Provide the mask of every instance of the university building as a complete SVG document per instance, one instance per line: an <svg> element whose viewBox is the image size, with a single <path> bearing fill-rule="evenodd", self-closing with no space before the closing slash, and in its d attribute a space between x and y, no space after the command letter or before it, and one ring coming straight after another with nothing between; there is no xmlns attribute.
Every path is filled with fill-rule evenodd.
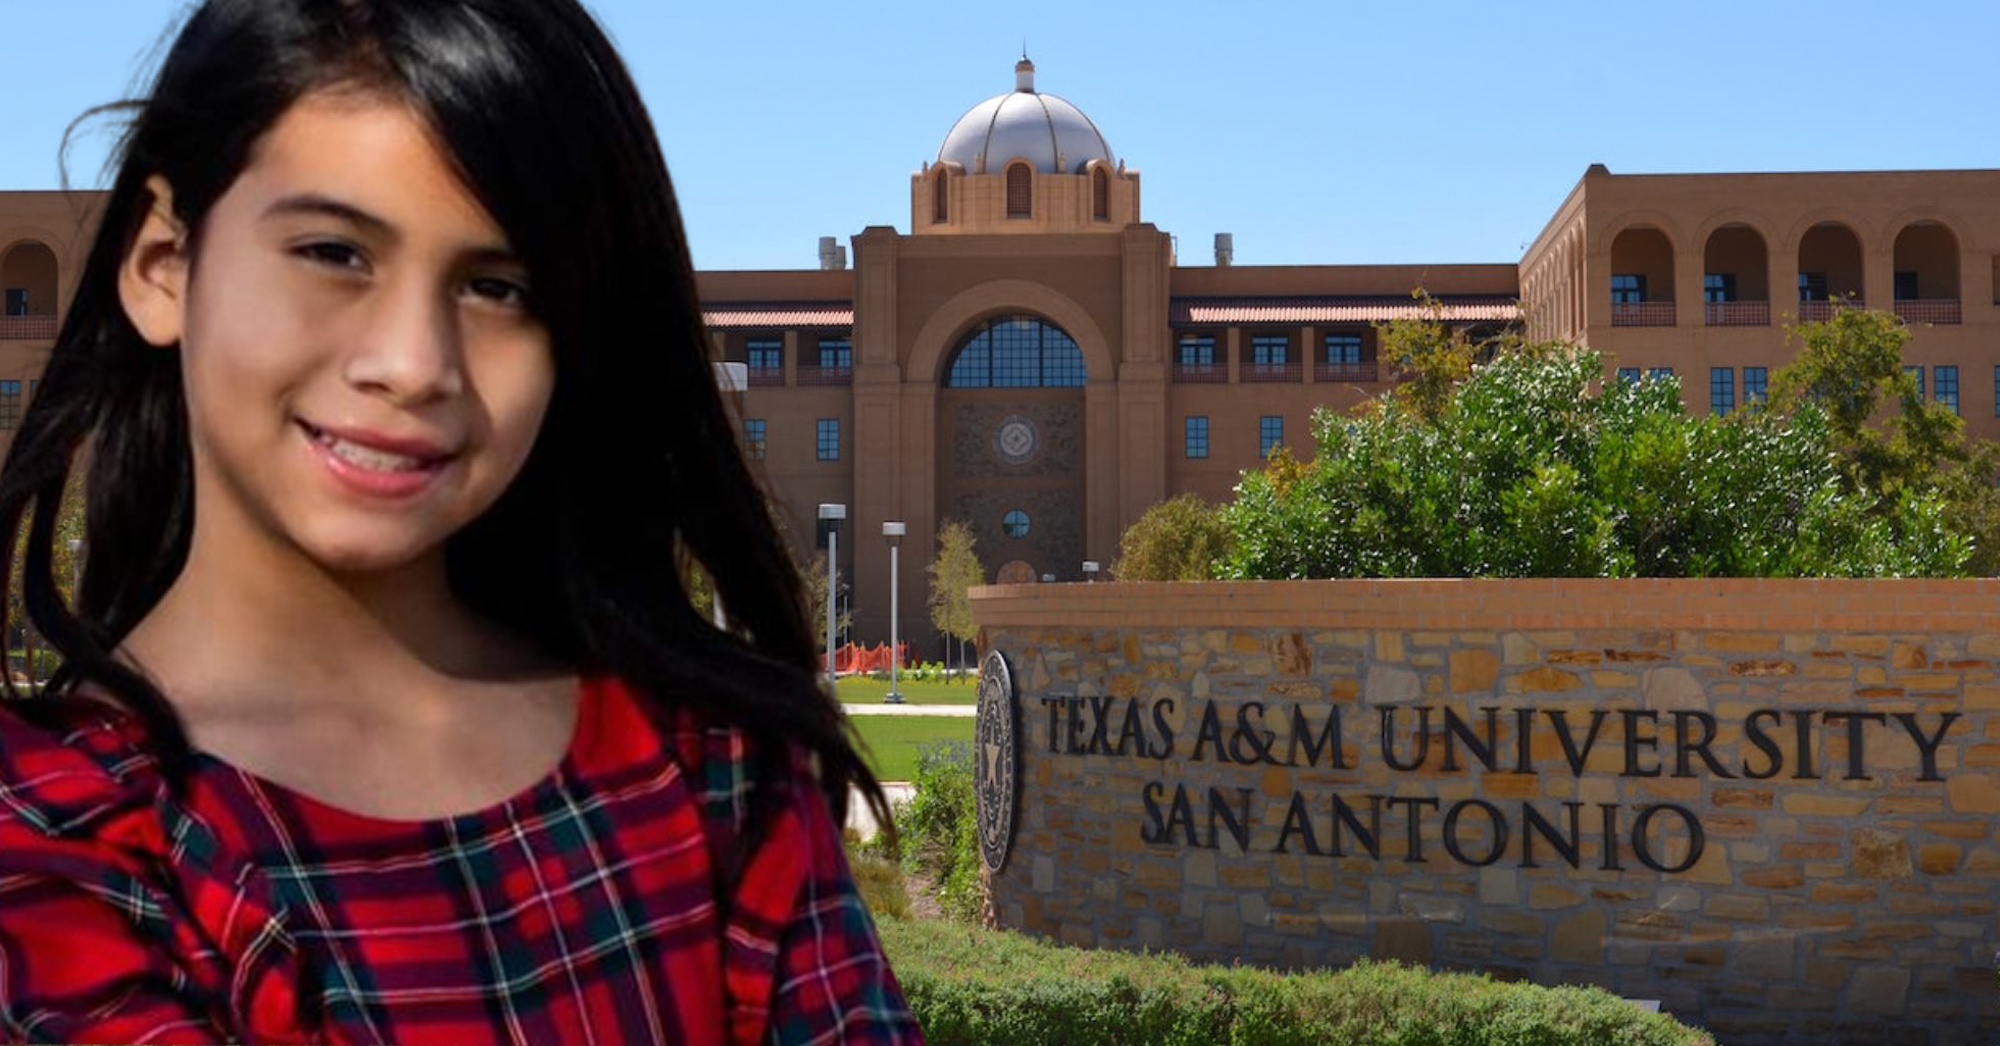
<svg viewBox="0 0 2000 1046"><path fill-rule="evenodd" d="M1313 407L1348 408L1388 387L1395 369L1379 357L1374 324L1420 313L1410 293L1421 286L1442 302L1448 321L1481 331L1522 323L1533 338L1565 337L1603 351L1620 374L1674 373L1691 411L1731 411L1759 393L1788 355L1785 324L1826 316L1838 298L1896 310L1914 330L1906 355L1929 396L1955 405L1973 435L2000 438L2000 170L1766 174L1619 175L1591 166L1518 261L1492 264L1289 266L1234 265L1226 235L1212 257L1177 258L1171 236L1143 220L1140 172L1078 106L1037 88L1033 65L1019 62L1013 88L972 106L910 178L909 232L869 225L844 245L823 237L817 269L699 272L698 283L716 359L747 365L748 387L735 396L745 447L801 546L815 539L819 503L848 506L838 550L860 642L887 639L889 567L881 522L905 521L901 626L934 658L923 576L942 520L968 522L990 580L1083 580L1086 560L1110 566L1122 531L1153 503L1189 491L1216 502L1276 444L1312 455L1308 419ZM41 368L83 257L95 194L0 192L0 440L13 426Z"/></svg>

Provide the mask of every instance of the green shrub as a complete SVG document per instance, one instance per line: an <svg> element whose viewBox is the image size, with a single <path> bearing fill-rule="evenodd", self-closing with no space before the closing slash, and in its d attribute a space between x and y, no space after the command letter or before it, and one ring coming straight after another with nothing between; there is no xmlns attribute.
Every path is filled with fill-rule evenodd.
<svg viewBox="0 0 2000 1046"><path fill-rule="evenodd" d="M860 840L856 832L850 828L843 832L850 868L860 896L871 913L879 919L883 917L904 918L911 914L907 886L901 868L884 845L870 845L886 838L887 833L878 833L867 841Z"/></svg>
<svg viewBox="0 0 2000 1046"><path fill-rule="evenodd" d="M1596 989L1504 983L1474 974L1435 973L1394 963L1365 961L1347 969L1286 974L1250 967L1196 966L1176 956L1063 947L1017 934L923 921L885 919L878 924L885 949L928 1041L938 1046L971 1046L1141 1044L1145 1046L1286 1046L1334 1043L1356 1046L1715 1046L1712 1037Z"/></svg>
<svg viewBox="0 0 2000 1046"><path fill-rule="evenodd" d="M1846 481L1837 433L1820 401L1805 398L1783 414L1753 407L1719 418L1686 415L1674 378L1597 385L1604 369L1597 353L1562 345L1507 350L1476 369L1442 402L1418 406L1403 396L1386 396L1360 417L1317 410L1312 421L1319 456L1305 464L1276 455L1265 470L1247 473L1221 515L1234 539L1218 573L1230 578L1533 576L1955 576L1963 573L1977 542L1934 484L1873 491Z"/></svg>
<svg viewBox="0 0 2000 1046"><path fill-rule="evenodd" d="M978 921L985 903L980 870L971 744L960 741L948 741L920 746L913 781L915 794L897 822L906 865L924 874L938 885L938 904L946 914L962 921Z"/></svg>
<svg viewBox="0 0 2000 1046"><path fill-rule="evenodd" d="M1151 506L1121 537L1119 559L1112 565L1112 573L1120 581L1204 580L1214 576L1213 564L1228 552L1230 530L1217 510L1190 493Z"/></svg>

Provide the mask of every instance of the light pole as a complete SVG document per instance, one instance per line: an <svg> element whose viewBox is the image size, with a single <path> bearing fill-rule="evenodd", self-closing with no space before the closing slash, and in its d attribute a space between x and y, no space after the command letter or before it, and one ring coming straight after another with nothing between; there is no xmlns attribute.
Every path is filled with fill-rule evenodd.
<svg viewBox="0 0 2000 1046"><path fill-rule="evenodd" d="M836 683L835 652L837 577L837 539L840 522L846 518L846 506L842 503L823 503L818 506L817 518L828 527L828 583L826 612L827 634L826 668L829 688L833 689Z"/></svg>
<svg viewBox="0 0 2000 1046"><path fill-rule="evenodd" d="M1084 561L1082 565L1082 569L1087 582L1094 582L1100 569L1100 565L1098 561Z"/></svg>
<svg viewBox="0 0 2000 1046"><path fill-rule="evenodd" d="M747 364L739 362L718 362L713 364L713 371L719 392L731 394L725 397L725 402L737 408L740 415L740 396L748 387ZM710 578L712 593L712 620L718 630L727 631L727 620L717 580L711 573Z"/></svg>
<svg viewBox="0 0 2000 1046"><path fill-rule="evenodd" d="M899 691L900 650L899 645L899 564L898 559L900 542L906 532L906 525L902 521L882 523L882 532L889 546L891 574L891 687L885 698L885 703L898 704L905 703Z"/></svg>

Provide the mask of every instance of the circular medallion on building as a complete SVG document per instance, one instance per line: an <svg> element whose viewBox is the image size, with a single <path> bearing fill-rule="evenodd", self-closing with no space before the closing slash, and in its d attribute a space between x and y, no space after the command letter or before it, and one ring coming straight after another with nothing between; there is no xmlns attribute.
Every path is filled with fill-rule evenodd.
<svg viewBox="0 0 2000 1046"><path fill-rule="evenodd" d="M1019 415L1007 415L996 427L994 440L996 452L1007 465L1026 465L1035 455L1040 443L1038 430L1032 421Z"/></svg>
<svg viewBox="0 0 2000 1046"><path fill-rule="evenodd" d="M1003 565L998 572L996 578L996 584L1025 584L1037 582L1038 575L1032 565L1022 560L1016 560Z"/></svg>
<svg viewBox="0 0 2000 1046"><path fill-rule="evenodd" d="M975 741L975 784L978 836L983 862L993 874L1003 870L1011 849L1019 791L1017 735L1018 713L1015 694L1006 661L998 650L988 653L979 676Z"/></svg>

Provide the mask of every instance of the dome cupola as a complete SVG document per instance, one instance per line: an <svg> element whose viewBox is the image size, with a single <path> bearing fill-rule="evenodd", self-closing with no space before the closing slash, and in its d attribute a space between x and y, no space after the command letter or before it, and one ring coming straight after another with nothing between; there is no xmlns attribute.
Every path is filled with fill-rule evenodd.
<svg viewBox="0 0 2000 1046"><path fill-rule="evenodd" d="M960 118L947 135L937 157L937 163L956 162L968 173L984 174L1017 157L1029 160L1040 174L1078 174L1092 159L1115 166L1117 161L1101 131L1080 109L1061 97L1034 89L1034 64L1024 55L1016 66L1016 90L983 100Z"/></svg>

